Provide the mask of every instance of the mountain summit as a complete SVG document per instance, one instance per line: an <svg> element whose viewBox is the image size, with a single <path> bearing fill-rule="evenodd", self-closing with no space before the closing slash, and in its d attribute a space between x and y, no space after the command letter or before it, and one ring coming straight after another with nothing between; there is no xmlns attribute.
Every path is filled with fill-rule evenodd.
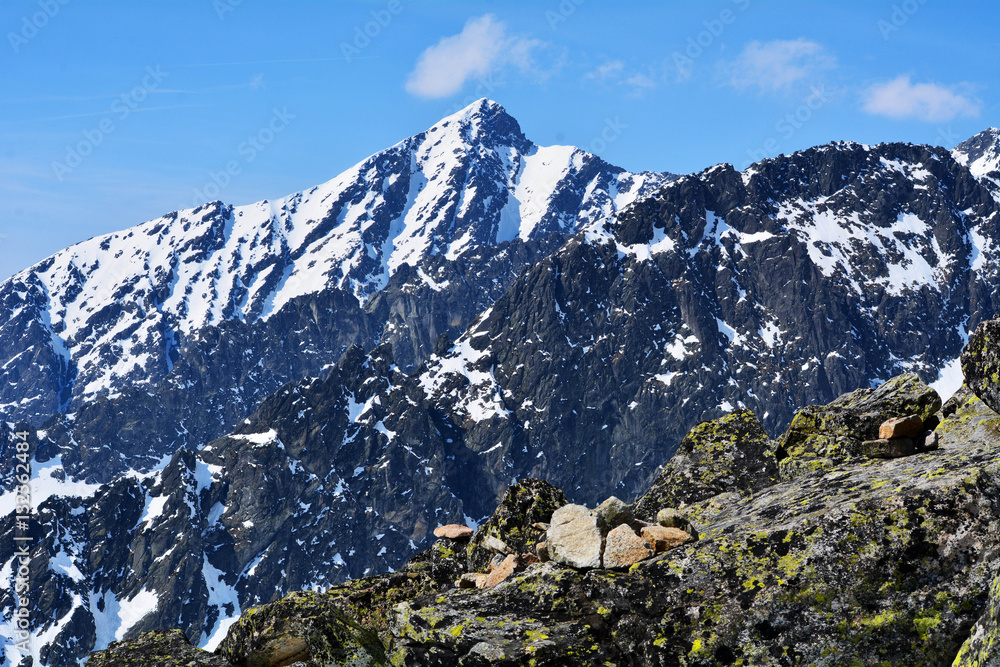
<svg viewBox="0 0 1000 667"><path fill-rule="evenodd" d="M354 342L371 349L392 318L392 306L382 301L383 309L367 327L361 312L404 266L409 267L396 287L431 288L443 302L449 283L431 276L448 272L441 262L467 267L484 248L498 248L478 261L480 276L489 286L476 286L477 276L462 275L462 283L479 291L510 282L532 255L505 259L503 269L491 270L492 257L512 244L556 242L668 182L670 175L654 173L631 174L579 149L565 146L540 147L525 138L517 122L496 102L482 99L416 135L367 158L328 182L278 200L235 206L216 201L197 208L177 211L127 230L90 239L58 253L0 284L0 411L10 419L26 418L38 423L55 412L76 410L82 403L103 396L111 399L140 384L146 392L213 380L189 377L176 368L190 363L198 341L218 337L209 330L244 329L233 341L245 346L274 320L293 316L306 300L325 311L330 300L341 302L337 312L351 311L356 335L322 340L307 336L293 349L279 349L282 355L309 359L267 379L250 380L260 391L233 396L247 413L259 399L287 381L318 370ZM404 355L415 365L434 342L430 339ZM468 321L461 317L450 325L459 333ZM433 326L423 339L442 333Z"/></svg>
<svg viewBox="0 0 1000 667"><path fill-rule="evenodd" d="M957 161L968 167L975 177L982 177L989 175L995 180L1000 180L1000 137L1000 129L992 127L961 143L953 149L953 154Z"/></svg>

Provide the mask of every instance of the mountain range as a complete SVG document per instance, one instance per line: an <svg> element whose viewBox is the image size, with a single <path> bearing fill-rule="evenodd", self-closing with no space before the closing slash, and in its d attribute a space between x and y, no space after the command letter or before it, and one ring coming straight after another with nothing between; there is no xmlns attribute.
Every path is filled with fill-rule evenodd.
<svg viewBox="0 0 1000 667"><path fill-rule="evenodd" d="M443 522L477 523L489 515L510 483L527 476L550 480L574 502L596 503L612 494L631 499L646 490L694 424L748 407L774 436L786 428L797 408L911 371L944 391L962 384L958 358L974 326L1000 313L1000 131L990 129L949 150L924 145L834 143L755 164L740 173L725 163L688 176L627 172L577 148L534 146L500 105L483 99L425 131L369 158L326 184L277 201L236 207L217 201L72 246L0 284L0 394L4 535L13 533L13 428L31 430L38 546L31 565L40 619L35 665L73 665L95 647L150 629L179 627L197 644L214 648L240 612L294 590L313 589L402 566ZM11 570L6 568L0 606L13 609ZM0 563L13 564L13 541L5 537ZM14 665L10 631L5 660Z"/></svg>

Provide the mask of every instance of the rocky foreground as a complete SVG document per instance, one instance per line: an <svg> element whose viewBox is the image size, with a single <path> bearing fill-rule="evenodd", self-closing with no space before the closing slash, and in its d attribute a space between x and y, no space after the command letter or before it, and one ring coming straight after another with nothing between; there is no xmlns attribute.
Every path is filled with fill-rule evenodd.
<svg viewBox="0 0 1000 667"><path fill-rule="evenodd" d="M561 491L542 481L526 479L510 487L494 515L473 534L459 526L441 527L438 541L397 572L348 582L325 592L300 592L244 613L215 654L192 647L180 631L150 632L90 655L90 667L129 665L287 666L296 665L950 665L984 667L1000 665L1000 429L995 324L980 326L962 358L969 386L946 403L914 376L899 376L875 390L861 389L826 405L801 409L784 436L772 442L752 413L743 410L694 428L648 492L631 507L613 498L594 509L568 504Z"/></svg>

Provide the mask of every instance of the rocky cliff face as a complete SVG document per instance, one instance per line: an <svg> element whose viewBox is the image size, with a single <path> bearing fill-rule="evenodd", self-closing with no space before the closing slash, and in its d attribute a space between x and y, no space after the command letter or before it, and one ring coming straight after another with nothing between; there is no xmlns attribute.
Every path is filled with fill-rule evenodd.
<svg viewBox="0 0 1000 667"><path fill-rule="evenodd" d="M715 460L697 476L663 475L637 505L637 521L665 508L693 523L700 538L638 562L626 570L574 567L539 561L487 588L464 588L465 573L483 568L480 551L491 553L490 539L514 543L533 519L557 521L553 512L564 500L559 492L531 479L512 486L492 519L471 539L441 539L398 572L350 582L323 593L298 593L242 616L214 656L183 646L183 637L153 634L115 645L89 659L93 666L149 664L138 646L171 641L186 661L224 665L280 665L292 655L304 665L524 665L714 665L873 664L914 665L990 665L995 628L995 562L1000 524L1000 417L970 392L961 392L936 415L939 449L894 459L859 458L790 479L775 477L748 485L735 478L753 458L766 467L775 445L763 446L752 416L738 413L699 426L688 435L686 453L692 460ZM908 380L894 383L867 406L883 413L919 400L929 389ZM839 434L819 431L811 435L817 442ZM843 412L837 404L811 411ZM185 664L176 659L155 664Z"/></svg>
<svg viewBox="0 0 1000 667"><path fill-rule="evenodd" d="M525 273L450 350L431 358L420 382L436 405L464 428L466 446L497 462L492 467L547 479L565 489L569 497L593 503L612 492L630 497L649 485L654 468L672 455L677 443L698 420L748 407L774 436L789 424L796 406L832 401L837 395L910 371L929 381L956 370L968 328L998 312L995 238L1000 215L989 190L946 153L915 146L835 144L755 165L741 174L725 165L677 180L608 221L591 226Z"/></svg>

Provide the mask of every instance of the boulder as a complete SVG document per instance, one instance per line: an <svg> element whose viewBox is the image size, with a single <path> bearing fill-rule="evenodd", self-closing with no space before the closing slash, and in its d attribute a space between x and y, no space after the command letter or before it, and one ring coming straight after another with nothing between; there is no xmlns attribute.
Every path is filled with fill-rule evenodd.
<svg viewBox="0 0 1000 667"><path fill-rule="evenodd" d="M567 504L555 511L552 515L549 530L555 527L575 520L579 518L594 516L594 511L582 505L576 504Z"/></svg>
<svg viewBox="0 0 1000 667"><path fill-rule="evenodd" d="M508 550L517 553L523 553L533 550L536 544L545 534L545 528L540 528L535 524L548 524L553 512L567 503L564 493L559 489L546 482L530 478L525 478L508 487L495 511L478 529L466 549L469 569L483 571L492 558L494 552L484 546L487 538L493 537L505 544Z"/></svg>
<svg viewBox="0 0 1000 667"><path fill-rule="evenodd" d="M889 419L882 423L879 429L878 439L907 438L913 439L922 436L925 430L924 424L922 419L914 414L908 416Z"/></svg>
<svg viewBox="0 0 1000 667"><path fill-rule="evenodd" d="M975 329L961 355L961 363L966 383L973 393L995 412L1000 412L1000 318L981 322Z"/></svg>
<svg viewBox="0 0 1000 667"><path fill-rule="evenodd" d="M630 524L634 522L634 519L631 507L616 497L612 496L599 505L594 511L603 526L605 531L609 531L623 524Z"/></svg>
<svg viewBox="0 0 1000 667"><path fill-rule="evenodd" d="M903 457L913 455L917 451L913 440L909 438L895 438L893 439L878 439L862 442L861 453L870 458L890 459Z"/></svg>
<svg viewBox="0 0 1000 667"><path fill-rule="evenodd" d="M933 451L939 449L939 435L933 431L926 432L922 443L918 449L921 451Z"/></svg>
<svg viewBox="0 0 1000 667"><path fill-rule="evenodd" d="M665 508L656 513L656 523L660 526L679 529L691 535L694 539L698 539L698 533L688 517L680 511L674 508Z"/></svg>
<svg viewBox="0 0 1000 667"><path fill-rule="evenodd" d="M665 466L647 493L638 500L634 510L637 518L651 520L661 508L696 502L729 491L751 493L774 483L778 476L778 466L773 451L773 444L757 417L750 410L740 410L721 418L696 425L680 443L676 454Z"/></svg>
<svg viewBox="0 0 1000 667"><path fill-rule="evenodd" d="M940 397L935 390L925 384L914 374L904 374L891 379L875 389L863 388L843 395L827 405L808 406L798 411L786 431L778 440L776 455L780 460L781 476L787 480L823 471L834 465L854 458L867 456L870 449L863 443L879 439L880 426L889 419L913 415L923 420L931 420L942 405Z"/></svg>
<svg viewBox="0 0 1000 667"><path fill-rule="evenodd" d="M641 537L650 547L655 553L661 553L682 545L696 539L689 532L675 527L655 526L642 527L641 533Z"/></svg>
<svg viewBox="0 0 1000 667"><path fill-rule="evenodd" d="M460 524L449 524L436 528L433 532L434 536L440 538L444 538L456 540L463 539L467 539L471 537L474 531L468 526Z"/></svg>
<svg viewBox="0 0 1000 667"><path fill-rule="evenodd" d="M333 597L311 591L294 592L280 600L248 611L232 626L217 652L234 664L249 667L280 667L294 663L339 665L343 664L372 665L386 664L385 648L377 634L372 630L361 625L338 607Z"/></svg>
<svg viewBox="0 0 1000 667"><path fill-rule="evenodd" d="M652 556L654 552L650 545L628 525L623 523L610 531L607 535L603 559L604 568L612 569L627 568L634 564ZM685 533L685 537L690 537Z"/></svg>
<svg viewBox="0 0 1000 667"><path fill-rule="evenodd" d="M511 551L507 544L502 540L492 535L487 535L482 542L482 546L486 549L493 552L503 554L509 553Z"/></svg>
<svg viewBox="0 0 1000 667"><path fill-rule="evenodd" d="M483 588L492 588L503 581L507 579L517 571L522 569L519 557L514 554L510 554L495 568L488 574L483 584Z"/></svg>
<svg viewBox="0 0 1000 667"><path fill-rule="evenodd" d="M566 506L572 509L557 518L554 513L552 523L547 532L546 541L549 558L553 561L579 569L601 567L604 538L597 516L588 510L584 513L572 508L579 508L582 506Z"/></svg>

